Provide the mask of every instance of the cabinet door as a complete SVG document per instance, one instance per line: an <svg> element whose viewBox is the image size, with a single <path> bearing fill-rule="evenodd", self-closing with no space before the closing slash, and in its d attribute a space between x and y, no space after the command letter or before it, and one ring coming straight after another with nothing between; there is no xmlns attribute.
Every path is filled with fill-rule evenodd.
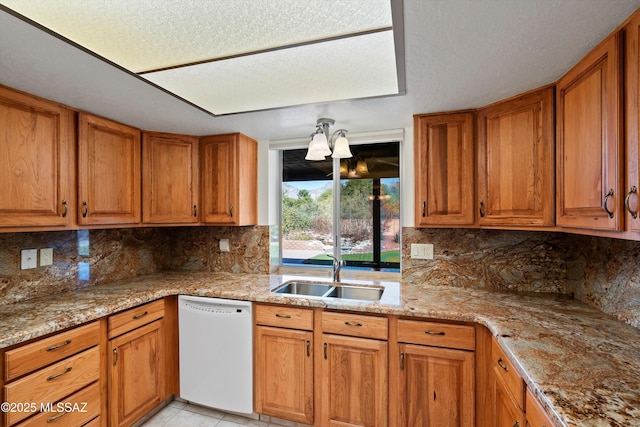
<svg viewBox="0 0 640 427"><path fill-rule="evenodd" d="M551 87L489 106L480 110L478 114L478 173L479 223L485 225L528 226L553 226L555 221L555 177L554 146L554 107L553 88Z"/></svg>
<svg viewBox="0 0 640 427"><path fill-rule="evenodd" d="M140 130L101 118L81 113L79 117L79 132L78 155L79 162L78 193L78 221L80 225L135 224L140 222L141 217L140 180Z"/></svg>
<svg viewBox="0 0 640 427"><path fill-rule="evenodd" d="M640 19L640 13L636 13L626 28L625 57L626 77L625 81L626 117L626 163L627 167L624 204L625 208L626 230L640 233L640 146L638 138L640 137Z"/></svg>
<svg viewBox="0 0 640 427"><path fill-rule="evenodd" d="M474 427L474 352L414 345L402 344L399 347L400 367L399 378L400 384L398 400L400 404L400 420L398 425L409 427L431 427L435 426L466 427Z"/></svg>
<svg viewBox="0 0 640 427"><path fill-rule="evenodd" d="M474 131L473 127L474 119L473 112L452 114L414 115L415 185L415 223L417 227L439 225L443 226L454 225L470 225L474 223Z"/></svg>
<svg viewBox="0 0 640 427"><path fill-rule="evenodd" d="M522 409L518 406L501 377L496 371L498 368L494 368L493 383L494 406L493 411L493 425L496 427L519 427L524 426L524 415Z"/></svg>
<svg viewBox="0 0 640 427"><path fill-rule="evenodd" d="M615 34L607 39L593 50L557 83L557 226L608 230L621 230L623 222L621 209L624 196L622 189L621 84L620 34Z"/></svg>
<svg viewBox="0 0 640 427"><path fill-rule="evenodd" d="M388 425L387 414L387 342L369 339L338 336L324 334L323 338L322 383L322 405L321 426L384 426Z"/></svg>
<svg viewBox="0 0 640 427"><path fill-rule="evenodd" d="M312 424L314 419L313 402L313 332L258 326L256 330L255 361L255 396L256 412L263 414L301 423Z"/></svg>
<svg viewBox="0 0 640 427"><path fill-rule="evenodd" d="M544 411L539 402L535 399L530 390L527 390L526 395L526 404L525 408L526 422L526 427L552 427L554 425Z"/></svg>
<svg viewBox="0 0 640 427"><path fill-rule="evenodd" d="M195 137L162 133L143 132L142 150L143 162L142 166L143 180L143 223L165 223L169 224L192 223L198 223L198 217L198 139Z"/></svg>
<svg viewBox="0 0 640 427"><path fill-rule="evenodd" d="M116 338L110 341L109 362L109 399L110 427L116 427L130 426L164 400L165 362L164 356L162 351L164 347L164 326L162 318Z"/></svg>
<svg viewBox="0 0 640 427"><path fill-rule="evenodd" d="M229 134L203 137L200 141L201 172L201 186L202 222L209 224L224 225L257 225L257 141L241 134Z"/></svg>
<svg viewBox="0 0 640 427"><path fill-rule="evenodd" d="M72 214L75 190L74 183L74 146L73 113L59 105L0 86L0 183L0 229L4 227L48 227L55 229L69 225Z"/></svg>

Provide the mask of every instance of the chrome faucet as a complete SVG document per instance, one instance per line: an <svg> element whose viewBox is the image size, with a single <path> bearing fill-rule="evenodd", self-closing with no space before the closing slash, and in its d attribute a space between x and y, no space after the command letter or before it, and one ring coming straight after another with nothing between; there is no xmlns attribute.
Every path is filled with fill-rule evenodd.
<svg viewBox="0 0 640 427"><path fill-rule="evenodd" d="M340 272L343 266L345 265L344 260L339 260L335 257L327 254L327 256L331 258L333 261L333 266L332 270L333 278L333 282L339 282L340 280Z"/></svg>

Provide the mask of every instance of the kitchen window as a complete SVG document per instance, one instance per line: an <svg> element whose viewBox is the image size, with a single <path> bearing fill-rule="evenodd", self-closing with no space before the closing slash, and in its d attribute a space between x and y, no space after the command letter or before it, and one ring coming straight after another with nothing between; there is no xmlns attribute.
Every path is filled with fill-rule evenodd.
<svg viewBox="0 0 640 427"><path fill-rule="evenodd" d="M306 149L282 150L282 172L280 226L281 236L280 248L282 264L289 266L329 266L333 263L329 255L338 256L345 262L347 268L352 268L398 272L400 267L400 201L399 142L351 145L352 159L333 159L329 157L323 161L305 161Z"/></svg>

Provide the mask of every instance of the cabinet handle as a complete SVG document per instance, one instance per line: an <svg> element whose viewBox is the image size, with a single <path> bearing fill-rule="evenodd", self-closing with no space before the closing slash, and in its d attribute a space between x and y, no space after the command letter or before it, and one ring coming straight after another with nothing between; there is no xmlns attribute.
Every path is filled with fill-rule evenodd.
<svg viewBox="0 0 640 427"><path fill-rule="evenodd" d="M423 218L426 217L426 201L423 201L422 204L422 216Z"/></svg>
<svg viewBox="0 0 640 427"><path fill-rule="evenodd" d="M197 205L193 205L193 216L196 217L197 217Z"/></svg>
<svg viewBox="0 0 640 427"><path fill-rule="evenodd" d="M53 422L65 415L67 414L67 412L63 412L59 414L54 416L49 417L46 422L49 423Z"/></svg>
<svg viewBox="0 0 640 427"><path fill-rule="evenodd" d="M345 321L344 324L348 326L359 327L363 326L362 323L356 322Z"/></svg>
<svg viewBox="0 0 640 427"><path fill-rule="evenodd" d="M83 201L82 204L82 217L85 218L87 217L88 211L88 205L86 201Z"/></svg>
<svg viewBox="0 0 640 427"><path fill-rule="evenodd" d="M61 218L66 218L68 211L67 201L64 198L62 201L63 211L61 216L63 217Z"/></svg>
<svg viewBox="0 0 640 427"><path fill-rule="evenodd" d="M443 331L437 331L439 332L428 330L429 329L425 330L424 329L424 333L429 335L433 335L444 336L445 334L445 332Z"/></svg>
<svg viewBox="0 0 640 427"><path fill-rule="evenodd" d="M72 370L72 367L68 367L64 372L57 374L52 375L48 377L47 376L47 381L50 381L60 377L68 373Z"/></svg>
<svg viewBox="0 0 640 427"><path fill-rule="evenodd" d="M327 343L324 343L323 348L324 355L324 359L327 360Z"/></svg>
<svg viewBox="0 0 640 427"><path fill-rule="evenodd" d="M608 209L608 199L614 195L614 190L612 189L610 189L603 201L603 208L608 215L610 219L614 217L614 213Z"/></svg>
<svg viewBox="0 0 640 427"><path fill-rule="evenodd" d="M479 203L479 214L482 219L485 215L483 210L484 208L484 202L482 199Z"/></svg>
<svg viewBox="0 0 640 427"><path fill-rule="evenodd" d="M405 356L404 352L401 352L400 355L400 370L404 370L404 364Z"/></svg>
<svg viewBox="0 0 640 427"><path fill-rule="evenodd" d="M118 361L118 355L117 348L114 348L113 351L114 357L113 366L116 366Z"/></svg>
<svg viewBox="0 0 640 427"><path fill-rule="evenodd" d="M497 362L500 367L507 372L509 371L509 369L507 365L502 361L502 358L499 358Z"/></svg>
<svg viewBox="0 0 640 427"><path fill-rule="evenodd" d="M148 311L144 311L143 313L134 315L133 318L135 320L139 319L147 315L148 315Z"/></svg>
<svg viewBox="0 0 640 427"><path fill-rule="evenodd" d="M306 347L307 357L310 357L311 355L310 348L310 344L311 346L310 340L306 340Z"/></svg>
<svg viewBox="0 0 640 427"><path fill-rule="evenodd" d="M637 210L635 211L631 210L629 203L631 195L636 193L637 191L637 187L633 185L629 192L626 196L624 201L624 205L626 209L631 215L633 219L637 219Z"/></svg>
<svg viewBox="0 0 640 427"><path fill-rule="evenodd" d="M63 347L70 344L73 341L69 339L70 340L66 340L64 343L48 347L46 350L47 351L53 351Z"/></svg>
<svg viewBox="0 0 640 427"><path fill-rule="evenodd" d="M516 421L514 425L512 426L515 427L519 427L520 426L519 421Z"/></svg>
<svg viewBox="0 0 640 427"><path fill-rule="evenodd" d="M233 218L233 204L230 204L229 209L231 218L232 216Z"/></svg>
<svg viewBox="0 0 640 427"><path fill-rule="evenodd" d="M277 313L274 315L279 318L288 319L292 318L291 317L291 315L284 315Z"/></svg>

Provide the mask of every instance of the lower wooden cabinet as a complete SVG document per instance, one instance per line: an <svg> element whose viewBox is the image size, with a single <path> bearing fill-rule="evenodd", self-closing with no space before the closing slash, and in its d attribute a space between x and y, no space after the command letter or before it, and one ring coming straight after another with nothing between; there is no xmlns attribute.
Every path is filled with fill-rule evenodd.
<svg viewBox="0 0 640 427"><path fill-rule="evenodd" d="M161 300L110 317L110 326L116 327L124 333L109 340L108 368L109 372L108 395L109 399L109 426L114 427L128 427L134 423L166 399L165 378L168 374L165 369L165 359L164 348L165 338L164 319L160 318L142 326L137 324L151 314L156 304L163 304ZM122 318L129 318L132 329L126 332L126 323L122 323Z"/></svg>
<svg viewBox="0 0 640 427"><path fill-rule="evenodd" d="M524 382L513 366L500 346L494 338L491 345L491 367L492 371L491 386L493 399L492 412L492 422L495 427L521 427L525 425L524 410L524 400L525 386Z"/></svg>
<svg viewBox="0 0 640 427"><path fill-rule="evenodd" d="M527 390L525 399L526 419L526 427L553 427L554 425L544 411L540 404L533 395L530 390Z"/></svg>

